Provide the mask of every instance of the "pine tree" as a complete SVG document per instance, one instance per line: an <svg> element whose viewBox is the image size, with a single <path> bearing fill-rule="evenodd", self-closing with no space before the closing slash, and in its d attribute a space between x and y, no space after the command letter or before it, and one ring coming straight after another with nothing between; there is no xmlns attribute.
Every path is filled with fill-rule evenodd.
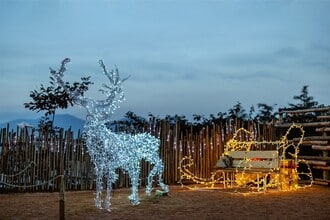
<svg viewBox="0 0 330 220"><path fill-rule="evenodd" d="M313 102L314 98L315 97L309 96L308 87L307 85L304 85L301 91L301 94L293 97L294 100L298 100L298 102L297 104L293 104L289 103L289 104L292 108L299 109L306 109L310 108L315 107L318 105L318 102L314 101Z"/></svg>

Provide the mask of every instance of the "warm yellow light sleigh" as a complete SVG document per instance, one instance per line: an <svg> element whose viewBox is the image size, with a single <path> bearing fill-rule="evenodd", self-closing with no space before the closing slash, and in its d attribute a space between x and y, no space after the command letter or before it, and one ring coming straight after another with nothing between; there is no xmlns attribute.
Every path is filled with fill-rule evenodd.
<svg viewBox="0 0 330 220"><path fill-rule="evenodd" d="M216 184L221 186L225 189L234 188L239 192L239 189L251 191L264 191L268 189L286 190L293 190L302 187L311 186L313 181L312 174L309 164L303 160L298 160L299 146L303 142L304 131L302 127L294 124L287 130L285 135L278 141L256 141L252 140L252 133L243 128L237 130L232 138L226 144L223 155L220 157L210 178L199 178L192 173L190 169L194 164L192 158L188 156L184 157L180 162L179 170L182 184L184 179L188 179L203 187L213 188ZM298 143L288 141L288 134L294 129L300 131L300 138ZM248 141L239 141L237 137L248 137Z"/></svg>

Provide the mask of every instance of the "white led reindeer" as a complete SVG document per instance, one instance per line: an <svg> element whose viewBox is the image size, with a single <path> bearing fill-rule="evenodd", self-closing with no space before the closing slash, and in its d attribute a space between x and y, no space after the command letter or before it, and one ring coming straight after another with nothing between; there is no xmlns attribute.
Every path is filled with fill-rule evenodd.
<svg viewBox="0 0 330 220"><path fill-rule="evenodd" d="M86 142L88 150L95 167L96 181L96 193L95 204L98 208L102 209L102 201L101 197L102 187L102 180L105 175L107 178L107 190L104 208L110 211L110 193L112 189L112 184L116 181L118 177L115 169L120 168L127 172L130 178L132 187L129 199L133 205L139 204L138 188L140 172L140 162L143 158L150 163L153 167L148 176L148 180L146 188L146 194L150 196L152 189L154 176L158 174L158 182L163 191L167 193L169 190L168 186L164 184L162 180L163 168L163 163L159 156L159 152L160 140L147 133L142 133L134 135L123 133L115 133L108 129L106 125L114 111L118 108L120 102L124 100L124 95L122 89L122 83L129 78L120 79L118 68L109 72L101 59L99 63L110 83L110 85L103 84L100 91L107 96L105 100L97 100L84 97L82 92L78 89L75 91L69 91L63 82L62 78L66 69L65 65L71 60L68 57L62 61L60 71L55 71L51 69L51 73L54 77L59 85L66 89L67 94L72 98L74 103L83 107L87 110L87 114L86 122L84 126L84 132L86 136Z"/></svg>

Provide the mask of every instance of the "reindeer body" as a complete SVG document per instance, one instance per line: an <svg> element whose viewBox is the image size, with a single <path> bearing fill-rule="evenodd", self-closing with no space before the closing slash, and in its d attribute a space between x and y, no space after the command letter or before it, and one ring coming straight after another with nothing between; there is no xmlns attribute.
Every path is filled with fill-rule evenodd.
<svg viewBox="0 0 330 220"><path fill-rule="evenodd" d="M116 173L116 169L119 168L127 172L131 180L132 187L132 191L129 197L132 204L135 205L139 204L138 188L140 175L140 161L143 159L149 162L153 167L148 176L148 183L146 189L146 194L150 195L152 190L153 182L153 178L157 173L158 175L159 184L164 191L168 193L168 187L162 182L163 164L158 155L159 146L160 144L159 139L156 138L147 133L142 133L134 135L123 133L114 133L103 124L96 125L93 121L95 127L91 127L90 123L86 123L85 128L87 144L88 150L95 165L96 177L96 190L97 188L95 204L98 208L102 208L101 191L102 193L102 180L105 175L107 178L107 193L104 208L109 210L110 204L110 199L111 185L118 179L118 175Z"/></svg>
<svg viewBox="0 0 330 220"><path fill-rule="evenodd" d="M118 109L118 103L123 100L123 93L120 85L126 80L121 80L119 76L118 70L108 73L102 61L99 62L105 74L108 78L111 84L111 86L103 85L101 91L109 97L105 100L99 101L92 99L83 97L79 91L65 91L72 97L74 102L79 105L86 108L88 114L86 122L84 126L84 133L86 137L86 141L88 150L95 168L96 180L96 191L95 204L98 208L102 208L102 201L101 197L102 189L103 177L106 176L107 182L107 190L104 208L110 211L110 193L112 189L112 185L118 179L118 175L115 170L119 168L127 172L130 178L132 187L131 194L129 198L133 205L139 204L138 188L141 168L140 161L144 159L150 163L153 167L148 176L148 182L146 188L146 194L150 196L152 189L154 176L158 173L158 182L160 186L165 192L169 191L168 186L164 184L162 180L163 168L163 163L159 156L159 152L160 140L147 133L141 133L134 135L123 133L115 133L106 127L106 124L109 120L110 116L117 107ZM61 69L57 72L52 70L51 72L59 84L65 88L65 86L62 80L63 74L66 71L65 64L70 61L67 57L62 63Z"/></svg>

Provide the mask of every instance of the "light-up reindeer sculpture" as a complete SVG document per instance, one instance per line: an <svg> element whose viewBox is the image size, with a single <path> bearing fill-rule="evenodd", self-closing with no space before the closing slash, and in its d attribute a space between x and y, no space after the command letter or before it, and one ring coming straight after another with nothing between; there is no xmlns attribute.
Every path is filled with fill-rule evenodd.
<svg viewBox="0 0 330 220"><path fill-rule="evenodd" d="M98 208L102 208L102 201L101 197L103 178L105 175L107 178L107 190L104 208L110 211L110 193L112 189L112 184L118 179L117 168L122 169L127 172L130 178L132 187L129 199L133 205L139 204L138 188L141 168L140 163L143 158L153 166L148 176L148 180L146 188L146 194L150 196L152 189L154 176L158 174L158 182L164 193L169 191L169 187L162 182L163 167L163 163L159 156L159 152L160 140L147 133L140 133L135 135L131 135L126 133L115 133L108 129L106 125L114 111L119 107L119 103L124 100L124 95L122 89L122 83L129 78L120 79L118 68L109 72L101 59L99 63L103 71L110 83L110 85L103 84L100 90L107 98L104 100L97 100L84 97L82 93L78 88L76 91L69 91L66 86L62 78L66 69L66 64L71 61L68 57L62 61L60 70L56 71L51 69L51 73L54 77L59 85L66 89L66 91L73 100L73 102L85 108L88 112L84 129L88 151L94 164L96 177L96 193L95 204Z"/></svg>

